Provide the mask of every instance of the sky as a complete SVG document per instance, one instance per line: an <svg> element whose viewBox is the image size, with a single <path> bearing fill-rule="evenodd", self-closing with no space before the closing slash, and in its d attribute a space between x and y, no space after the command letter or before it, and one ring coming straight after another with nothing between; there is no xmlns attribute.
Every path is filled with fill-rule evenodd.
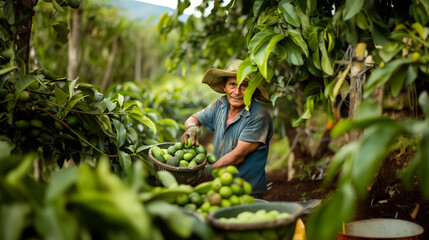
<svg viewBox="0 0 429 240"><path fill-rule="evenodd" d="M178 0L137 0L139 1L148 3L158 5L169 7L173 9L176 9ZM202 1L200 0L190 0L191 4L191 6L187 8L184 12L184 14L188 15L193 14L197 16L197 17L200 15L199 12L194 11L195 7L199 5Z"/></svg>

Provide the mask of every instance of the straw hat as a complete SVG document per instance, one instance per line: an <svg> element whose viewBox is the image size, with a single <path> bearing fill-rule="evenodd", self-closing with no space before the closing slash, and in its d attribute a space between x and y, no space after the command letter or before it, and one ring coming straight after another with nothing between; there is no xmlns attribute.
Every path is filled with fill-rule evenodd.
<svg viewBox="0 0 429 240"><path fill-rule="evenodd" d="M243 61L238 59L235 59L230 62L225 70L221 69L209 69L205 74L201 82L208 85L215 91L219 93L225 93L224 88L224 79L228 77L236 77L237 73L239 67ZM267 91L259 84L253 95L254 99L267 103L271 103ZM245 80L250 81L251 79L247 76Z"/></svg>

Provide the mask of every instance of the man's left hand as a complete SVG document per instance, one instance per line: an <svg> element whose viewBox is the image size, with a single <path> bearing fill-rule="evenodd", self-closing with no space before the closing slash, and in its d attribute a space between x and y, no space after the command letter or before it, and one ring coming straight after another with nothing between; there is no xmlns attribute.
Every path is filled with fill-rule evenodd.
<svg viewBox="0 0 429 240"><path fill-rule="evenodd" d="M181 137L181 141L183 145L189 144L188 143L188 138L192 139L191 140L191 145L199 146L199 141L201 133L201 131L199 127L195 125L192 125L188 127L185 132Z"/></svg>

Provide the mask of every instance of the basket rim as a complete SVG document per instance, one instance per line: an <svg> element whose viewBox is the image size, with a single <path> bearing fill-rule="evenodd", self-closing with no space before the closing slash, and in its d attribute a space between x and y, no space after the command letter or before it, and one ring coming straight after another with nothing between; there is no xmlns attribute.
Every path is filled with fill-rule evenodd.
<svg viewBox="0 0 429 240"><path fill-rule="evenodd" d="M295 202L283 202L277 201L279 202L258 203L254 203L246 205L237 205L217 210L209 214L207 219L209 224L219 229L222 229L228 231L236 231L257 230L269 228L274 228L287 225L292 224L296 221L298 217L302 215L304 209L301 205ZM292 206L296 210L293 212L289 212L290 216L286 218L264 221L248 223L228 223L222 222L218 219L216 215L223 212L237 209L244 210L249 210L255 207L260 209L264 209L264 207L269 205L274 206L278 206L287 205Z"/></svg>
<svg viewBox="0 0 429 240"><path fill-rule="evenodd" d="M154 163L158 166L171 171L180 172L193 172L202 168L207 164L207 155L205 158L203 162L191 168L183 167L175 167L159 161L152 155L152 148L155 146L170 145L170 146L175 144L177 142L166 142L162 143L159 143L151 146L148 153L149 158L151 159L153 163Z"/></svg>

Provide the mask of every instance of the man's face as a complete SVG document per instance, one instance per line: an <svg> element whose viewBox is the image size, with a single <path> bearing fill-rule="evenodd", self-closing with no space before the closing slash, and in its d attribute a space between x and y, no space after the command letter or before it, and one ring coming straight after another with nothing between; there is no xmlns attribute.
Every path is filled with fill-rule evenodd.
<svg viewBox="0 0 429 240"><path fill-rule="evenodd" d="M224 88L227 98L231 106L232 107L239 108L245 105L243 100L245 91L248 86L248 82L242 82L240 86L238 86L237 82L235 77L228 77L226 81Z"/></svg>

